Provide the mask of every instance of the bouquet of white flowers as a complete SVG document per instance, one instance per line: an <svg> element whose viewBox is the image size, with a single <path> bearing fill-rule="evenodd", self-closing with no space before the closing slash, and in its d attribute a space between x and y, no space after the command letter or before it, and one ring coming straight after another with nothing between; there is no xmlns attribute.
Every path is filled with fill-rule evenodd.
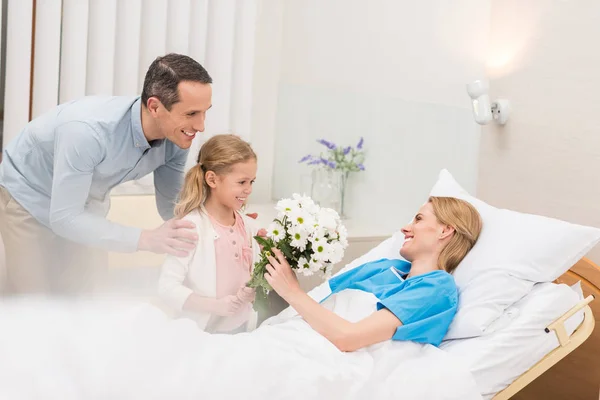
<svg viewBox="0 0 600 400"><path fill-rule="evenodd" d="M292 199L281 199L276 206L278 214L268 228L266 237L255 236L256 241L262 246L259 261L255 263L251 278L247 286L257 289L257 299L266 297L272 289L264 277L266 267L269 263L267 256L271 255L272 248L277 248L281 251L297 274L308 276L321 271L326 278L330 277L333 265L341 260L348 245L347 236L347 231L336 211L328 208L321 208L309 197L294 194Z"/></svg>

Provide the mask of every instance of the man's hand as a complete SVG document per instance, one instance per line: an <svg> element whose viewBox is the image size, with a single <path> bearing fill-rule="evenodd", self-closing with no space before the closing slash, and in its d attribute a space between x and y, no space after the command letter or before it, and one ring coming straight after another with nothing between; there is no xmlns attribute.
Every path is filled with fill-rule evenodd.
<svg viewBox="0 0 600 400"><path fill-rule="evenodd" d="M143 250L161 254L167 253L179 257L184 257L188 255L190 250L194 249L198 240L198 236L195 231L195 225L190 221L179 219L172 219L155 229L142 231L138 245L138 250Z"/></svg>

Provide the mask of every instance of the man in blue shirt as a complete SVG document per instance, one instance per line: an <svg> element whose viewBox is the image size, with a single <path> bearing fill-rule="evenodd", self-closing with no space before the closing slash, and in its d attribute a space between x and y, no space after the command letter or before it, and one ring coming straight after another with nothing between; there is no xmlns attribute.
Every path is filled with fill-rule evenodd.
<svg viewBox="0 0 600 400"><path fill-rule="evenodd" d="M147 71L141 97L86 97L60 105L30 122L6 148L0 166L0 232L6 248L8 290L13 293L42 292L69 292L89 289L106 266L106 251L131 252L141 250L184 256L192 249L197 238L191 223L173 219L173 208L182 182L188 150L196 133L203 132L206 112L211 107L212 79L201 65L189 57L177 54L168 54L155 60ZM165 223L156 229L148 230L124 226L107 220L111 189L121 183L139 178L153 172L157 207Z"/></svg>

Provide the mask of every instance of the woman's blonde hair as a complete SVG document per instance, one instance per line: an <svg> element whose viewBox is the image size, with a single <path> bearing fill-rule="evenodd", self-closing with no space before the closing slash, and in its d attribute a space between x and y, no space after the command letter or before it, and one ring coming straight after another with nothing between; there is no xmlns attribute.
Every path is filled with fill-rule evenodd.
<svg viewBox="0 0 600 400"><path fill-rule="evenodd" d="M185 176L184 183L179 196L179 200L175 207L175 216L180 218L201 206L210 192L210 188L205 181L205 176L208 171L212 171L218 175L223 175L228 173L235 164L257 159L256 155L251 146L237 135L230 134L214 135L202 145L197 158L197 164L189 170Z"/></svg>
<svg viewBox="0 0 600 400"><path fill-rule="evenodd" d="M454 228L455 232L449 242L442 251L438 259L438 267L451 274L475 244L480 234L482 227L482 220L477 210L469 203L463 200L451 197L430 197L429 201L432 205L434 214L440 223Z"/></svg>

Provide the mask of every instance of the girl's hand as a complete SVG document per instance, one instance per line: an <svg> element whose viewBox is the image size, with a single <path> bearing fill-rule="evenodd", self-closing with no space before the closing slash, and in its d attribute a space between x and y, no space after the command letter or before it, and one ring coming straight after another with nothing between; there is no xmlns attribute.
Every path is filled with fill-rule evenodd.
<svg viewBox="0 0 600 400"><path fill-rule="evenodd" d="M265 278L271 286L283 299L287 300L288 297L294 293L302 290L296 276L291 267L279 249L273 248L272 250L274 255L267 258L270 263L266 267L267 271L265 274Z"/></svg>
<svg viewBox="0 0 600 400"><path fill-rule="evenodd" d="M267 236L267 230L263 228L262 228L258 230L257 235L258 236L264 238L268 237ZM259 246L260 251L262 251L264 246L260 245Z"/></svg>
<svg viewBox="0 0 600 400"><path fill-rule="evenodd" d="M214 308L213 313L219 316L231 316L235 314L239 309L241 307L242 303L239 298L235 295L229 295L216 300Z"/></svg>
<svg viewBox="0 0 600 400"><path fill-rule="evenodd" d="M255 298L255 294L256 292L254 288L250 288L245 286L243 286L237 291L237 296L241 303L243 304L247 303L254 302Z"/></svg>
<svg viewBox="0 0 600 400"><path fill-rule="evenodd" d="M258 230L257 235L258 236L262 237L266 237L267 235L267 230L264 228L262 228Z"/></svg>

